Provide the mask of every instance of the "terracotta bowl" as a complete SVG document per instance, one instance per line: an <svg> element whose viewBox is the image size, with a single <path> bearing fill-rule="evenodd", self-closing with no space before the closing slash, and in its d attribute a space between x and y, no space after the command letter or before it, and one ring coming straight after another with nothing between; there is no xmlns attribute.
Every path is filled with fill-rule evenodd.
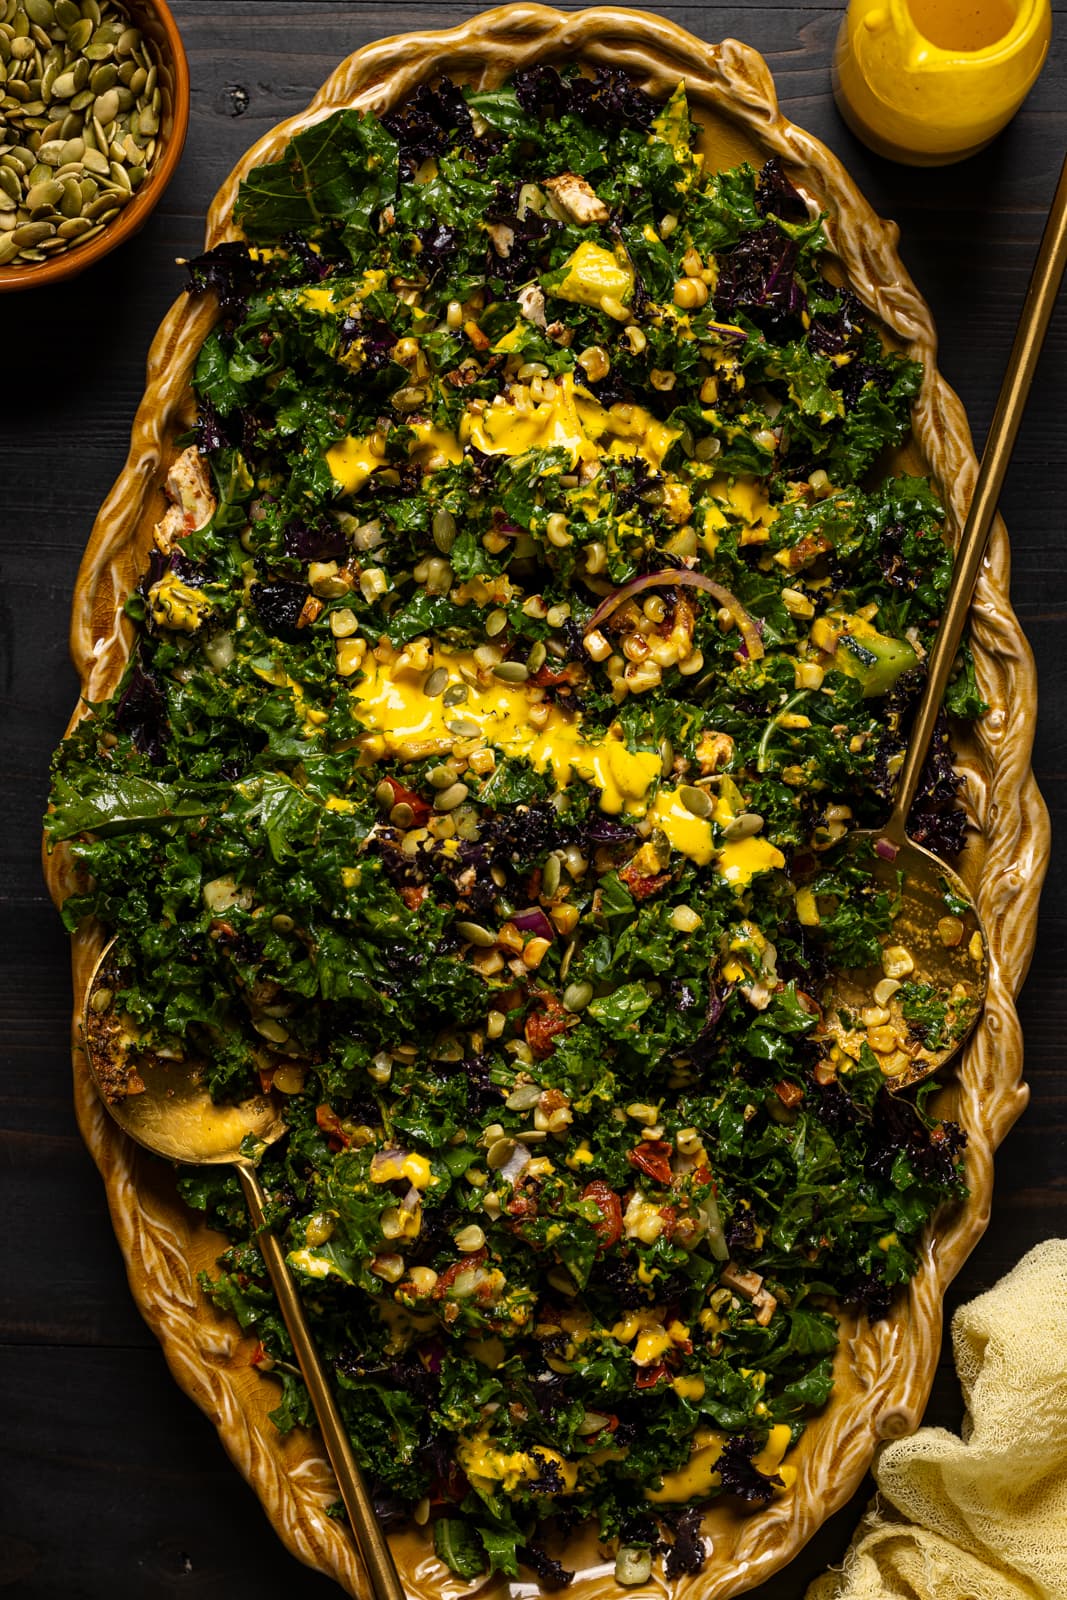
<svg viewBox="0 0 1067 1600"><path fill-rule="evenodd" d="M154 46L158 55L162 110L156 155L152 166L132 201L98 234L85 245L78 244L39 263L0 265L0 292L26 289L76 276L140 230L163 195L178 165L187 135L190 106L190 85L188 63L178 27L165 0L121 0L123 10Z"/></svg>
<svg viewBox="0 0 1067 1600"><path fill-rule="evenodd" d="M884 1322L843 1315L834 1394L790 1458L799 1471L795 1487L759 1515L743 1515L723 1500L711 1505L704 1521L713 1546L703 1574L669 1583L658 1576L645 1588L671 1600L724 1600L752 1588L773 1574L857 1488L879 1441L911 1432L921 1419L940 1353L943 1292L985 1230L993 1195L993 1152L1027 1102L1015 1000L1029 962L1049 844L1048 819L1030 767L1036 692L1032 656L1009 604L1009 541L998 520L976 592L971 623L979 684L991 711L960 739L972 828L960 869L976 897L990 943L990 993L983 1018L935 1105L966 1129L969 1200L937 1217L920 1250L920 1270ZM958 529L978 470L963 406L937 371L933 320L897 254L898 228L877 217L830 151L781 116L767 64L754 50L731 39L709 45L658 16L610 7L570 13L517 3L478 16L447 32L421 32L372 44L338 66L308 109L263 136L223 185L208 215L207 245L236 236L231 217L239 180L253 165L278 158L289 136L343 106L385 110L439 74L490 88L519 67L540 61L619 65L660 96L684 76L708 161L717 168L778 155L792 180L826 216L831 271L846 277L893 344L925 363L911 441L891 468L931 473ZM93 1092L76 1023L104 930L89 924L74 939L76 1105L82 1133L100 1169L133 1292L179 1383L213 1421L235 1464L259 1495L279 1536L294 1554L358 1596L369 1589L346 1529L326 1513L337 1493L316 1433L298 1430L283 1440L267 1418L276 1392L249 1364L256 1342L210 1306L197 1283L198 1270L211 1269L225 1242L179 1201L172 1172L125 1140ZM218 316L213 300L182 297L166 317L150 351L147 392L137 414L127 465L99 514L77 582L70 640L86 703L110 696L128 660L130 631L121 606L147 565L152 526L163 511L162 483L178 437L195 416L189 379L200 345ZM473 1591L437 1561L427 1530L412 1527L391 1538L410 1600L454 1600ZM567 1545L565 1563L578 1569L569 1600L613 1600L613 1564L586 1529ZM69 865L59 850L47 862L48 883L58 903L74 887ZM475 1586L486 1600L502 1600L511 1586L497 1578Z"/></svg>

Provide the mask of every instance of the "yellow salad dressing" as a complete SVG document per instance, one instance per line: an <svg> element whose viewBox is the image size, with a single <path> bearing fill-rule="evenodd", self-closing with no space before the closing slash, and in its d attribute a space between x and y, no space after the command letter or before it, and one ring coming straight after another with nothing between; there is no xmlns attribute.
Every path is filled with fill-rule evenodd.
<svg viewBox="0 0 1067 1600"><path fill-rule="evenodd" d="M855 133L879 154L914 165L938 165L961 160L982 148L1014 116L1038 76L1047 53L1051 31L1051 0L851 0L839 33L834 64L834 89L840 111Z"/></svg>

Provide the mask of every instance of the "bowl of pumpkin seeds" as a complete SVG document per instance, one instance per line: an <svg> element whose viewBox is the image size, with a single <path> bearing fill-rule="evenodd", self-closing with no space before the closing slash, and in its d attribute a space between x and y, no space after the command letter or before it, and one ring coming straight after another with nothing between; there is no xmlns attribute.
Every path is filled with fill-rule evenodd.
<svg viewBox="0 0 1067 1600"><path fill-rule="evenodd" d="M189 122L189 70L177 26L162 0L0 0L0 291L25 288L77 274L138 230L159 200L179 160Z"/></svg>

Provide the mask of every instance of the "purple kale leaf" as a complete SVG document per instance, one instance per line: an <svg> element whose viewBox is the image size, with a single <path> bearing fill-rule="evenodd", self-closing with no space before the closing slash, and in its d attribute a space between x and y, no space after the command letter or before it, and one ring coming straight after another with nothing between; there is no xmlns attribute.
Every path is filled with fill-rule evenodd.
<svg viewBox="0 0 1067 1600"><path fill-rule="evenodd" d="M165 696L157 676L137 662L134 666L125 688L116 702L114 715L115 723L119 730L130 738L135 747L157 766L163 759L167 725L167 709Z"/></svg>
<svg viewBox="0 0 1067 1600"><path fill-rule="evenodd" d="M550 1556L543 1547L530 1544L521 1551L521 1560L536 1573L544 1590L548 1592L556 1592L569 1586L575 1577L575 1572L564 1567L561 1562ZM537 1482L529 1486L537 1491Z"/></svg>
<svg viewBox="0 0 1067 1600"><path fill-rule="evenodd" d="M774 1488L782 1486L782 1479L776 1474L765 1475L756 1468L752 1459L757 1450L756 1441L748 1435L740 1434L729 1438L716 1464L721 1478L723 1491L737 1496L749 1504L764 1506L773 1498Z"/></svg>
<svg viewBox="0 0 1067 1600"><path fill-rule="evenodd" d="M774 215L787 222L802 223L809 220L808 207L800 194L786 176L778 158L772 156L762 168L757 179L755 202L757 211L764 216Z"/></svg>
<svg viewBox="0 0 1067 1600"><path fill-rule="evenodd" d="M707 1555L707 1549L701 1533L702 1516L699 1507L688 1507L673 1519L674 1538L664 1560L665 1575L670 1579L696 1575L703 1570Z"/></svg>
<svg viewBox="0 0 1067 1600"><path fill-rule="evenodd" d="M840 355L846 350L856 348L862 341L865 328L863 307L855 295L846 288L836 291L840 305L834 312L819 312L812 317L807 336L808 345L817 354L828 356Z"/></svg>
<svg viewBox="0 0 1067 1600"><path fill-rule="evenodd" d="M608 129L624 126L647 130L661 106L643 90L620 68L598 67L592 79L578 75L569 81L570 97L569 109L575 116L592 125Z"/></svg>
<svg viewBox="0 0 1067 1600"><path fill-rule="evenodd" d="M324 513L305 519L297 516L287 524L284 531L284 546L286 555L300 561L342 560L347 553L347 545L341 529Z"/></svg>
<svg viewBox="0 0 1067 1600"><path fill-rule="evenodd" d="M659 104L619 68L599 67L592 78L575 75L563 76L548 64L519 69L512 81L518 102L526 112L541 119L551 116L557 120L569 113L594 126L602 128L634 127L647 130L659 109Z"/></svg>
<svg viewBox="0 0 1067 1600"><path fill-rule="evenodd" d="M293 231L284 236L283 242L289 253L288 281L292 283L318 283L332 271L334 263L321 251L313 249L309 240L299 232Z"/></svg>
<svg viewBox="0 0 1067 1600"><path fill-rule="evenodd" d="M297 624L307 597L306 586L281 580L251 584L250 597L265 632L293 643L299 639Z"/></svg>
<svg viewBox="0 0 1067 1600"><path fill-rule="evenodd" d="M461 90L447 78L441 78L434 87L423 83L414 94L394 110L381 116L381 123L396 140L405 166L411 173L428 157L441 154L454 144L471 146L476 142L472 118Z"/></svg>
<svg viewBox="0 0 1067 1600"><path fill-rule="evenodd" d="M897 1157L904 1155L915 1174L940 1188L951 1190L958 1183L957 1166L959 1157L967 1143L967 1135L957 1124L946 1121L928 1127L911 1101L883 1088L876 1098L873 1110L867 1167L873 1178L890 1179Z"/></svg>
<svg viewBox="0 0 1067 1600"><path fill-rule="evenodd" d="M716 314L725 319L743 311L767 333L779 333L804 310L806 303L804 292L795 275L799 252L799 245L781 230L772 219L760 228L742 237L735 246L719 255L719 277L714 299Z"/></svg>
<svg viewBox="0 0 1067 1600"><path fill-rule="evenodd" d="M215 293L224 317L236 320L243 316L250 296L255 292L259 278L259 267L252 257L247 245L239 241L227 241L186 262L189 278L188 291L194 298L210 291Z"/></svg>

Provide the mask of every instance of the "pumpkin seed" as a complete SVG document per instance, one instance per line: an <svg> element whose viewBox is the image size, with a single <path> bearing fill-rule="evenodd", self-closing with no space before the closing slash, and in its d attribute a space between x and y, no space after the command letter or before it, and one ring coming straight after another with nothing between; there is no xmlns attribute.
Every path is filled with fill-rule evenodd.
<svg viewBox="0 0 1067 1600"><path fill-rule="evenodd" d="M85 234L92 226L90 220L80 215L68 216L57 227L57 236L69 240L74 240Z"/></svg>
<svg viewBox="0 0 1067 1600"><path fill-rule="evenodd" d="M559 888L561 877L561 865L560 858L552 853L546 860L542 873L541 891L543 896L550 899L555 895Z"/></svg>
<svg viewBox="0 0 1067 1600"><path fill-rule="evenodd" d="M21 199L22 191L19 181L15 173L10 167L0 165L0 187L13 201L17 202Z"/></svg>
<svg viewBox="0 0 1067 1600"><path fill-rule="evenodd" d="M443 697L443 705L452 707L466 702L469 696L469 687L463 683L456 683L445 690Z"/></svg>
<svg viewBox="0 0 1067 1600"><path fill-rule="evenodd" d="M96 221L104 220L111 217L130 197L124 193L118 193L112 190L103 190L97 196L84 207L83 214L91 220Z"/></svg>
<svg viewBox="0 0 1067 1600"><path fill-rule="evenodd" d="M584 981L569 985L564 991L562 1002L565 1009L575 1014L585 1009L592 1000L594 991L592 984Z"/></svg>
<svg viewBox="0 0 1067 1600"><path fill-rule="evenodd" d="M525 664L513 661L503 661L493 668L493 675L500 680L509 683L518 683L525 682L529 675L529 670Z"/></svg>
<svg viewBox="0 0 1067 1600"><path fill-rule="evenodd" d="M439 507L434 513L432 521L432 537L437 548L445 555L449 554L455 541L457 529L455 519L451 513L444 507Z"/></svg>
<svg viewBox="0 0 1067 1600"><path fill-rule="evenodd" d="M98 97L109 91L117 84L118 76L118 68L112 63L101 63L90 73L89 86Z"/></svg>
<svg viewBox="0 0 1067 1600"><path fill-rule="evenodd" d="M710 817L713 807L713 801L707 792L691 785L681 785L678 791L678 796L682 804L690 814L703 819Z"/></svg>
<svg viewBox="0 0 1067 1600"><path fill-rule="evenodd" d="M24 8L31 21L43 28L50 28L55 20L55 11L51 0L23 0Z"/></svg>
<svg viewBox="0 0 1067 1600"><path fill-rule="evenodd" d="M389 822L395 827L406 830L411 827L414 820L414 811L411 805L406 802L400 802L393 805L389 812Z"/></svg>
<svg viewBox="0 0 1067 1600"><path fill-rule="evenodd" d="M71 176L66 179L63 185L63 195L58 207L66 219L80 219L82 200L81 202L80 184Z"/></svg>
<svg viewBox="0 0 1067 1600"><path fill-rule="evenodd" d="M437 793L433 803L435 811L448 812L454 810L466 800L469 794L469 787L464 783L458 782L445 790Z"/></svg>
<svg viewBox="0 0 1067 1600"><path fill-rule="evenodd" d="M68 42L73 50L82 50L86 48L91 40L93 30L91 19L80 19L68 33Z"/></svg>
<svg viewBox="0 0 1067 1600"><path fill-rule="evenodd" d="M105 93L99 94L94 104L93 113L94 118L104 127L114 121L119 109L118 92L110 87Z"/></svg>
<svg viewBox="0 0 1067 1600"><path fill-rule="evenodd" d="M375 799L379 809L387 811L391 810L395 803L395 792L393 786L387 781L383 780L375 789Z"/></svg>
<svg viewBox="0 0 1067 1600"><path fill-rule="evenodd" d="M32 221L21 225L13 230L11 237L19 247L32 247L52 236L54 229L52 222L42 221Z"/></svg>
<svg viewBox="0 0 1067 1600"><path fill-rule="evenodd" d="M497 944L496 934L477 923L466 921L460 921L455 924L457 934L467 942L481 948L491 948Z"/></svg>
<svg viewBox="0 0 1067 1600"><path fill-rule="evenodd" d="M19 253L19 246L16 242L11 231L0 232L0 265L6 264L13 260Z"/></svg>
<svg viewBox="0 0 1067 1600"><path fill-rule="evenodd" d="M516 1144L512 1138L504 1137L496 1140L489 1148L486 1155L486 1163L490 1170L500 1170L505 1166L515 1152Z"/></svg>
<svg viewBox="0 0 1067 1600"><path fill-rule="evenodd" d="M54 207L64 196L64 185L50 177L32 185L26 193L26 203L32 212L45 207Z"/></svg>
<svg viewBox="0 0 1067 1600"><path fill-rule="evenodd" d="M427 777L432 787L442 791L452 786L458 780L458 770L453 764L445 763L432 768L427 772Z"/></svg>
<svg viewBox="0 0 1067 1600"><path fill-rule="evenodd" d="M448 672L446 668L440 667L433 670L426 679L423 692L428 698L436 698L442 695L448 681Z"/></svg>
<svg viewBox="0 0 1067 1600"><path fill-rule="evenodd" d="M55 20L67 33L69 39L69 30L81 21L81 12L79 6L72 0L55 0L54 10Z"/></svg>

